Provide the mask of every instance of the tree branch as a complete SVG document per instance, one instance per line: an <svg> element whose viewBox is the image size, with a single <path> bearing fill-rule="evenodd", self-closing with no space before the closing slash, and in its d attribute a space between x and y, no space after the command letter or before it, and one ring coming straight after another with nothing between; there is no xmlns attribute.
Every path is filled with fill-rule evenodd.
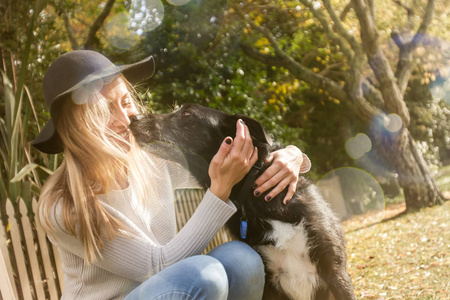
<svg viewBox="0 0 450 300"><path fill-rule="evenodd" d="M66 30L69 40L71 44L72 49L75 50L79 48L79 46L73 34L69 19L66 13L64 12L61 13L63 19Z"/></svg>
<svg viewBox="0 0 450 300"><path fill-rule="evenodd" d="M313 86L324 90L334 97L342 101L345 101L347 97L341 85L330 79L313 72L296 61L283 50L277 40L270 31L266 28L258 25L248 17L246 17L242 11L237 5L233 5L233 8L242 19L249 23L251 27L257 30L267 38L274 49L276 54L275 59L262 54L258 54L253 48L251 52L244 52L248 55L267 64L270 62L283 67L290 71L291 74L304 81L309 83ZM247 46L247 50L252 47Z"/></svg>
<svg viewBox="0 0 450 300"><path fill-rule="evenodd" d="M347 58L350 61L354 58L354 53L347 43L348 41L352 46L352 40L348 39L348 35L342 25L339 19L334 15L338 23L335 22L334 27L339 31L340 36L333 31L329 25L330 23L328 19L325 15L322 10L314 9L311 1L301 0L301 3L310 9L314 16L320 23L326 34L336 43L340 46L342 52ZM323 1L324 5L326 1ZM330 14L330 11L327 12ZM334 11L331 12L334 13Z"/></svg>
<svg viewBox="0 0 450 300"><path fill-rule="evenodd" d="M270 55L266 54L264 54L253 47L242 41L241 40L240 46L244 53L248 56L256 60L264 63L271 66L282 67L284 66L284 60L277 56Z"/></svg>
<svg viewBox="0 0 450 300"><path fill-rule="evenodd" d="M368 8L369 6L371 16L375 24L376 22L376 12L374 0L367 0Z"/></svg>
<svg viewBox="0 0 450 300"><path fill-rule="evenodd" d="M103 24L105 20L111 11L112 8L115 2L115 0L108 0L103 9L92 25L89 31L88 35L84 44L84 49L93 49L97 41L96 34Z"/></svg>
<svg viewBox="0 0 450 300"><path fill-rule="evenodd" d="M426 34L434 16L434 12L435 0L429 0L426 7L424 16L422 22L412 40L408 43L396 43L400 50L399 55L399 59L396 70L395 75L397 79L400 90L403 96L405 92L414 66L413 53L418 46L421 45L426 37ZM393 32L392 38L396 41L396 36Z"/></svg>
<svg viewBox="0 0 450 300"><path fill-rule="evenodd" d="M341 21L345 21L345 19L347 15L350 11L352 7L352 5L351 0L345 7L341 14L340 13L340 17L339 17Z"/></svg>
<svg viewBox="0 0 450 300"><path fill-rule="evenodd" d="M399 0L393 0L393 2L407 11L407 15L408 23L407 29L410 30L413 28L414 18L414 12L411 8L404 4Z"/></svg>
<svg viewBox="0 0 450 300"><path fill-rule="evenodd" d="M435 0L429 0L428 2L422 22L417 32L413 38L411 42L412 46L414 49L420 44L421 44L424 39L430 25L434 17L435 5Z"/></svg>
<svg viewBox="0 0 450 300"><path fill-rule="evenodd" d="M406 128L409 124L410 118L409 112L403 99L403 97L391 68L389 62L382 51L379 42L379 35L370 9L364 0L352 0L353 6L360 24L361 32L361 38L363 43L363 47L371 67L379 84L381 93L382 93L386 110L391 113L397 113L402 119Z"/></svg>
<svg viewBox="0 0 450 300"><path fill-rule="evenodd" d="M399 29L393 29L391 35L391 37L394 42L397 46L399 48L404 47L405 41L404 41L402 36L398 30Z"/></svg>
<svg viewBox="0 0 450 300"><path fill-rule="evenodd" d="M349 88L348 93L360 117L368 121L381 112L376 106L383 107L384 102L379 92L363 78L362 73L365 63L364 53L360 44L354 37L348 33L332 6L330 0L323 0L324 5L333 22L333 29L337 31L339 35L343 36L350 44L355 54L352 60L348 61L351 67L351 71L346 78L346 89ZM374 16L375 12L374 7L372 2L371 12ZM351 2L347 6L349 10L352 6Z"/></svg>
<svg viewBox="0 0 450 300"><path fill-rule="evenodd" d="M330 72L335 68L339 68L344 66L344 62L342 61L332 64L328 64L323 70L318 73L319 74L323 76L324 76Z"/></svg>
<svg viewBox="0 0 450 300"><path fill-rule="evenodd" d="M359 73L362 69L364 60L364 56L362 48L359 42L355 38L354 36L350 35L341 22L331 4L330 0L324 0L323 3L334 24L333 28L342 36L348 41L352 48L355 54L352 60L349 60L349 64L351 65L353 72Z"/></svg>

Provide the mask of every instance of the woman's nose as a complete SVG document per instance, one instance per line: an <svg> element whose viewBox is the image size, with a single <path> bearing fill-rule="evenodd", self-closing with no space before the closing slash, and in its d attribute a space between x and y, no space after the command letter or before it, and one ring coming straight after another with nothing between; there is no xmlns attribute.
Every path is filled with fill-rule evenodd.
<svg viewBox="0 0 450 300"><path fill-rule="evenodd" d="M117 126L115 127L125 126L129 126L130 124L130 116L126 110L122 108L117 108L115 113L113 116L113 125Z"/></svg>

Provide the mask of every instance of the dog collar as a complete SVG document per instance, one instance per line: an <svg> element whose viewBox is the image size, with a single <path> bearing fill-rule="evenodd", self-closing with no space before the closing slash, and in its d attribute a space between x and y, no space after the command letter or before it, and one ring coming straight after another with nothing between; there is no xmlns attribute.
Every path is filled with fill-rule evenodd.
<svg viewBox="0 0 450 300"><path fill-rule="evenodd" d="M252 186L255 180L257 175L261 169L263 165L263 161L255 163L249 172L242 188L240 192L238 197L238 201L240 201L241 205L241 209L240 230L240 234L242 239L245 239L247 235L248 229L247 219L245 210L244 205L244 197L248 197L248 196L251 191Z"/></svg>

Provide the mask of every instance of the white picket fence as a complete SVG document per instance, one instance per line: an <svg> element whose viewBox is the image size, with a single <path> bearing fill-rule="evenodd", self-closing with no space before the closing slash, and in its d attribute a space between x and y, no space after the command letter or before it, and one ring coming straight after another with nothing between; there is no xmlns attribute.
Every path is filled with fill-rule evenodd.
<svg viewBox="0 0 450 300"><path fill-rule="evenodd" d="M34 218L38 202L33 198L30 214L24 201L20 200L15 205L8 199L6 203L6 216L0 216L0 264L0 300L35 300L48 299L53 300L60 299L64 286L62 269L58 250L51 244ZM193 213L203 197L204 191L199 189L176 191L176 198L177 224L179 229L184 225ZM230 240L228 234L222 229L216 236L205 251L209 250L225 242Z"/></svg>

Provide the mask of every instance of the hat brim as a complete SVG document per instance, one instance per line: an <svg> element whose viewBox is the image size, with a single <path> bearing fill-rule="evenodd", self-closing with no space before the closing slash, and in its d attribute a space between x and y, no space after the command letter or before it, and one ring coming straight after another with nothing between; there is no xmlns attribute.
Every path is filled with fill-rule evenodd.
<svg viewBox="0 0 450 300"><path fill-rule="evenodd" d="M51 118L45 125L39 134L31 143L32 146L45 153L50 154L56 154L62 152L64 148L63 144L61 140L54 127L53 121Z"/></svg>
<svg viewBox="0 0 450 300"><path fill-rule="evenodd" d="M155 69L155 62L153 57L151 56L136 63L118 66L111 66L111 67L96 73L91 74L71 88L60 94L52 101L51 111L51 115L55 116L59 107L67 95L87 85L94 80L104 79L105 84L115 79L118 75L123 74L128 81L132 84L135 84L153 76ZM32 146L41 151L48 154L56 154L64 151L64 145L55 128L54 122L51 118L45 125L39 134L31 143Z"/></svg>

